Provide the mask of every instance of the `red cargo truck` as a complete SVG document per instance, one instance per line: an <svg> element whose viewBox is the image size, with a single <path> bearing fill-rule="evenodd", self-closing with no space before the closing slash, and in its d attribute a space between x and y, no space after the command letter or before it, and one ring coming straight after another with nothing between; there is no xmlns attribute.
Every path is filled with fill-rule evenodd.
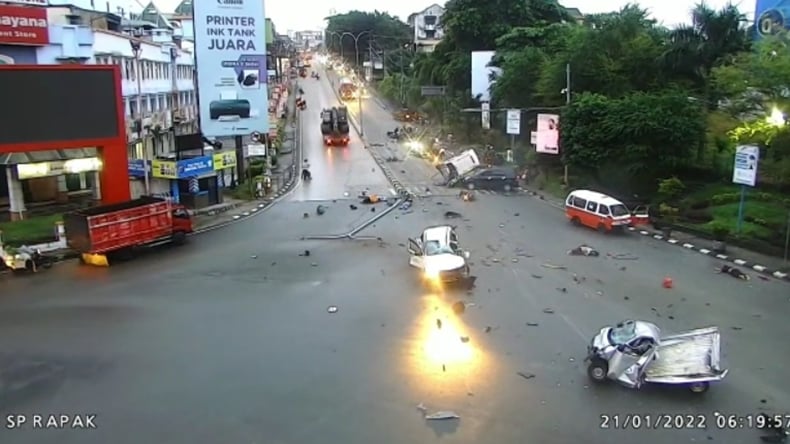
<svg viewBox="0 0 790 444"><path fill-rule="evenodd" d="M94 207L76 211L64 215L64 221L67 243L69 247L81 253L83 262L104 267L109 265L107 255L129 256L139 247L168 242L183 244L186 240L186 235L193 231L191 215L185 207L160 198L150 197L144 197L123 203Z"/></svg>

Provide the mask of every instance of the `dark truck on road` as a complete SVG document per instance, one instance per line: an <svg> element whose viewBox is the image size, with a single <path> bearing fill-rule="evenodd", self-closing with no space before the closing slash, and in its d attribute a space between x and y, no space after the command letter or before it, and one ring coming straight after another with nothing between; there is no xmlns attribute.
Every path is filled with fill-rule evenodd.
<svg viewBox="0 0 790 444"><path fill-rule="evenodd" d="M350 139L350 131L347 108L343 106L339 107L333 107L328 109L324 109L321 114L322 119L321 126L321 131L323 136L324 144L328 146L348 146Z"/></svg>

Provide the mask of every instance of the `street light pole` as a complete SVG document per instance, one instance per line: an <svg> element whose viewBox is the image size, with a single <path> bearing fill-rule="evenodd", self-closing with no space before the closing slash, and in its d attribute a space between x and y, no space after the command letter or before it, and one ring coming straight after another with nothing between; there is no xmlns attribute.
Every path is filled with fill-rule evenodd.
<svg viewBox="0 0 790 444"><path fill-rule="evenodd" d="M358 44L359 38L363 35L368 34L371 32L368 30L356 34L349 32L344 32L341 37L341 49L342 47L342 37L347 35L351 36L354 41L355 46L356 66L357 72L359 77L359 51ZM363 111L362 94L358 91L357 95L358 97L358 108L360 125L359 132L360 137L364 137L364 122ZM372 65L372 59L371 62Z"/></svg>
<svg viewBox="0 0 790 444"><path fill-rule="evenodd" d="M138 119L139 122L138 135L142 135L142 74L140 61L142 49L141 42L133 40L129 40L135 61L135 65L137 85L136 106L139 118ZM143 150L144 176L144 181L145 195L151 195L149 173L150 169L148 164L149 160L148 152L145 139L144 137L142 146Z"/></svg>
<svg viewBox="0 0 790 444"><path fill-rule="evenodd" d="M566 63L566 85L565 89L566 99L566 106L569 106L571 102L571 67L570 63ZM569 169L566 161L564 167L564 184L567 186L569 183Z"/></svg>

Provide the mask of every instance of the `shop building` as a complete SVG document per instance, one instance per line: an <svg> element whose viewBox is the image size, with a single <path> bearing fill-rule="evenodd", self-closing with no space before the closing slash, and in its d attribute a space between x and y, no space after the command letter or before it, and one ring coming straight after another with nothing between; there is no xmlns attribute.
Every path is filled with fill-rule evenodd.
<svg viewBox="0 0 790 444"><path fill-rule="evenodd" d="M17 219L23 217L29 209L55 202L60 203L101 199L100 181L98 174L102 166L95 147L44 150L28 152L6 152L0 156L0 206L7 208L5 218ZM41 1L25 1L0 6L0 65L35 65L39 63L38 56L40 52L62 40L63 34L59 27L51 25L48 15L48 8L37 6Z"/></svg>

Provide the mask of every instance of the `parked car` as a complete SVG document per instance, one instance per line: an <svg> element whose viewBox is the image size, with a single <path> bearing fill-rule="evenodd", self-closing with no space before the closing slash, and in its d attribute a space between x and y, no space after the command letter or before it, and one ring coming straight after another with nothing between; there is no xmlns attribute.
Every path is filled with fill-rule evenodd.
<svg viewBox="0 0 790 444"><path fill-rule="evenodd" d="M468 189L472 190L477 189L511 191L519 186L516 171L511 168L487 168L463 177L461 184Z"/></svg>

